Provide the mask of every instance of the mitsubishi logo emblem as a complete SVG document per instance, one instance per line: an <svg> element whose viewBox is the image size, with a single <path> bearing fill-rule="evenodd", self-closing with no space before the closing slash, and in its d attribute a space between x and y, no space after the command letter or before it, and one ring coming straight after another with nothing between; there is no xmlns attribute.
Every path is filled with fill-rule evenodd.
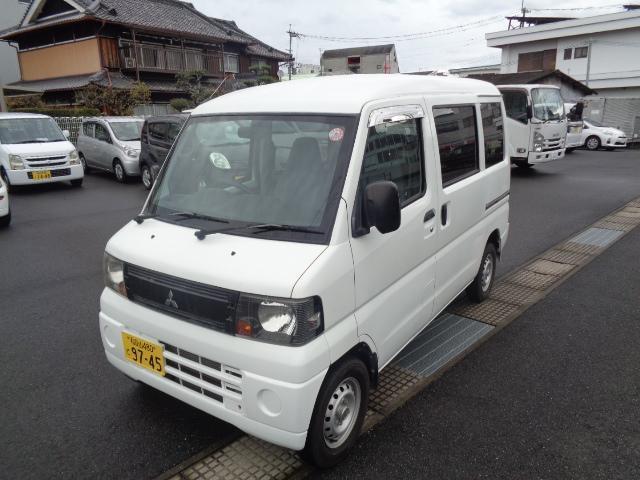
<svg viewBox="0 0 640 480"><path fill-rule="evenodd" d="M169 289L169 293L167 298L164 303L165 303L166 306L171 307L177 309L179 309L178 305L174 299L173 298L173 291Z"/></svg>

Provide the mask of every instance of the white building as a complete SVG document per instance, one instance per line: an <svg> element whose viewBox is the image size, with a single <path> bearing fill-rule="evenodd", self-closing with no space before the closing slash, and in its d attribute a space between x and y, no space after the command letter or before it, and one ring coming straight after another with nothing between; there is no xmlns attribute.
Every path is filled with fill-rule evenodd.
<svg viewBox="0 0 640 480"><path fill-rule="evenodd" d="M603 97L627 97L640 98L640 10L633 8L625 12L573 19L486 34L487 46L502 48L501 73L509 73L529 71L558 69L595 90Z"/></svg>
<svg viewBox="0 0 640 480"><path fill-rule="evenodd" d="M17 56L16 49L4 42L0 42L0 86L20 80L20 71ZM0 16L0 31L8 29L20 23L31 0L2 0L2 13ZM0 98L0 112L4 108ZM0 88L0 96L3 94Z"/></svg>
<svg viewBox="0 0 640 480"><path fill-rule="evenodd" d="M331 75L359 73L366 74L384 74L399 73L399 66L395 47L392 43L385 45L379 45L328 50L323 51L321 58L321 65L322 75Z"/></svg>

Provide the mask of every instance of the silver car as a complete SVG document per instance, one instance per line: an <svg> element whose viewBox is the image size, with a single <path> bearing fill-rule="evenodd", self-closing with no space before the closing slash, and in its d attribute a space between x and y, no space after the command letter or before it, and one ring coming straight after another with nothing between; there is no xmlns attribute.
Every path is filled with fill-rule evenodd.
<svg viewBox="0 0 640 480"><path fill-rule="evenodd" d="M78 136L77 147L81 161L86 173L92 168L113 172L119 182L126 182L129 177L135 177L140 175L139 160L141 146L140 139L143 120L136 117L99 117L84 120Z"/></svg>

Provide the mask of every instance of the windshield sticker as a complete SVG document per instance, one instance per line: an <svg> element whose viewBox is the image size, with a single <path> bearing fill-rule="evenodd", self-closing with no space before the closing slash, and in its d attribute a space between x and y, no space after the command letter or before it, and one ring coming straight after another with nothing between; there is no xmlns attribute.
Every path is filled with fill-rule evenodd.
<svg viewBox="0 0 640 480"><path fill-rule="evenodd" d="M332 129L329 133L329 140L332 142L339 142L343 140L344 136L344 128L337 127L337 128Z"/></svg>

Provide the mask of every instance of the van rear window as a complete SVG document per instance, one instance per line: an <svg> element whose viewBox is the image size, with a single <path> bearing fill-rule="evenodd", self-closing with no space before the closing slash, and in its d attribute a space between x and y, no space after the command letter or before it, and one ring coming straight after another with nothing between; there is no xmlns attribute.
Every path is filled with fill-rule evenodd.
<svg viewBox="0 0 640 480"><path fill-rule="evenodd" d="M444 107L434 107L433 111L438 141L443 186L448 186L479 171L479 165L476 117L474 106L448 106Z"/></svg>

